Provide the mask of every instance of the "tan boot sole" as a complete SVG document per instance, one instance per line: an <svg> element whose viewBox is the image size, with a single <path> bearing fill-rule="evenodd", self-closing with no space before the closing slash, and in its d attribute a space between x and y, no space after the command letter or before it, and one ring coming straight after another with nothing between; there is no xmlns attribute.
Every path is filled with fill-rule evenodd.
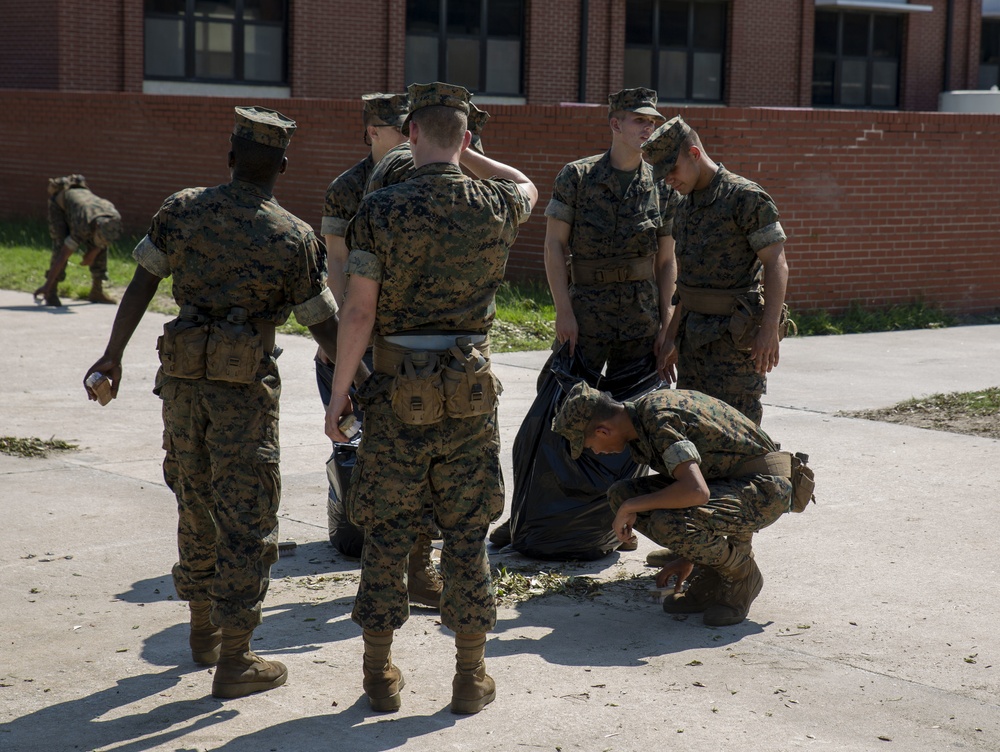
<svg viewBox="0 0 1000 752"><path fill-rule="evenodd" d="M453 697L451 703L451 712L458 714L472 714L480 712L486 705L494 701L496 696L495 688L492 692L477 700L461 700Z"/></svg>
<svg viewBox="0 0 1000 752"><path fill-rule="evenodd" d="M233 699L276 688L284 684L287 678L287 669L285 669L280 676L270 681L238 682L220 684L213 682L212 693L213 697L224 699Z"/></svg>
<svg viewBox="0 0 1000 752"><path fill-rule="evenodd" d="M378 712L391 712L398 711L401 707L401 696L400 691L405 685L405 680L401 675L397 692L385 698L374 698L368 695L369 702L372 709Z"/></svg>

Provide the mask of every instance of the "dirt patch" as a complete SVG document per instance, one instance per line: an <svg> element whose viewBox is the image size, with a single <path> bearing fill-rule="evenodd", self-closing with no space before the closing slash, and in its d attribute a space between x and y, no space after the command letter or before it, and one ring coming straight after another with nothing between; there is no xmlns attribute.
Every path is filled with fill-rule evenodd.
<svg viewBox="0 0 1000 752"><path fill-rule="evenodd" d="M889 408L849 412L843 415L930 429L1000 439L1000 386L978 392L964 393L940 394L904 402Z"/></svg>

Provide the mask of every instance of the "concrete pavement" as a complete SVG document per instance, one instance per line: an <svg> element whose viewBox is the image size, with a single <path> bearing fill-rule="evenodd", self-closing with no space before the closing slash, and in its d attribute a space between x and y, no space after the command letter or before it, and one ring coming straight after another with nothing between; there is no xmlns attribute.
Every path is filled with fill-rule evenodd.
<svg viewBox="0 0 1000 752"><path fill-rule="evenodd" d="M282 336L282 539L295 539L298 549L277 563L254 648L289 665L286 687L236 701L210 698L211 671L192 664L186 647L186 606L175 599L169 570L175 559L175 504L161 477L160 401L150 392L156 365L155 341L165 317L148 313L128 348L121 396L104 409L84 398L81 377L103 350L116 308L75 302L62 310L36 308L28 294L0 291L0 435L73 440L80 449L33 460L0 455L0 493L5 523L0 530L0 750L143 750L546 750L889 750L1000 749L997 546L1000 525L998 441L838 416L838 411L883 406L923 394L997 386L1000 380L1000 326L787 340L765 401L764 428L786 448L809 453L817 475L819 504L800 515L790 515L754 538L765 586L744 625L710 630L696 617L674 620L644 598L653 572L642 564L653 543L641 538L639 551L585 564L538 563L513 554L493 554L497 565L596 577L607 583L592 601L554 595L503 608L487 647L488 666L498 685L497 701L473 717L449 713L453 643L432 612L416 609L395 640L394 657L408 678L400 713L372 714L360 688L361 631L350 619L358 565L339 556L327 543L325 461L329 455L307 339ZM497 355L507 480L511 486L510 447L546 353Z"/></svg>

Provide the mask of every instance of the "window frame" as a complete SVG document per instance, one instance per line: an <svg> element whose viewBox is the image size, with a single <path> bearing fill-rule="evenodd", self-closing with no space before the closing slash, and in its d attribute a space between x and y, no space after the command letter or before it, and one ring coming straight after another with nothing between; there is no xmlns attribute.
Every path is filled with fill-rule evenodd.
<svg viewBox="0 0 1000 752"><path fill-rule="evenodd" d="M149 11L145 0L143 4L144 35L143 40L143 77L145 81L205 84L218 84L259 87L287 87L289 79L289 32L290 0L280 0L282 9L282 19L281 23L250 20L245 19L245 0L232 0L234 6L232 19L220 19L211 22L229 24L232 32L233 77L197 76L197 25L212 18L195 12L195 0L184 0L184 10L182 14L168 14ZM184 74L180 76L151 74L146 70L145 49L147 44L145 26L148 19L175 20L180 17L182 24ZM245 47L246 31L248 27L276 28L281 25L281 74L279 80L246 79L246 51Z"/></svg>
<svg viewBox="0 0 1000 752"><path fill-rule="evenodd" d="M670 98L666 101L701 104L724 104L726 91L726 71L729 53L729 32L732 4L729 0L680 0L688 5L687 32L687 43L683 49L686 57L685 78L685 98ZM719 95L718 99L694 98L694 61L696 52L715 51L695 47L695 7L700 4L720 5L724 8L721 45L717 52L721 55L719 74ZM652 39L648 44L629 44L627 36L627 21L624 50L636 49L650 52L649 87L660 93L660 59L661 51L675 51L683 48L672 46L660 46L661 22L661 3L669 0L651 0L652 8L652 16L649 20ZM632 2L626 2L626 18Z"/></svg>
<svg viewBox="0 0 1000 752"><path fill-rule="evenodd" d="M481 86L470 90L475 94L481 97L516 98L523 97L525 88L525 59L527 8L528 0L517 0L520 5L520 36L516 37L519 43L517 91L504 91L482 88L488 82L489 44L490 40L511 40L516 38L512 35L490 35L489 30L489 0L479 0L480 10L480 26L478 35L448 33L448 12L449 2L457 4L468 0L426 0L438 3L438 28L433 32L411 32L410 27L409 7L407 7L405 20L405 38L416 37L437 39L436 81L450 80L447 75L448 65L448 39L476 40L478 45L478 63L477 78ZM409 83L412 74L404 70L404 75Z"/></svg>
<svg viewBox="0 0 1000 752"><path fill-rule="evenodd" d="M904 50L907 30L906 15L892 12L880 12L868 9L830 10L817 8L814 23L813 74L812 81L811 106L815 108L897 110L901 109L901 95L903 76ZM888 59L875 57L873 49L875 38L875 18L891 18L898 24L895 90L895 102L891 105L872 104L872 97L874 65L876 61ZM864 58L865 71L864 104L842 103L843 62L863 59L856 55L845 56L843 51L844 41L844 25L846 16L867 16L868 27L867 48ZM815 45L818 24L821 16L834 16L836 20L836 50L833 54L817 52ZM816 103L816 76L817 62L821 60L834 62L834 69L832 83L832 102Z"/></svg>

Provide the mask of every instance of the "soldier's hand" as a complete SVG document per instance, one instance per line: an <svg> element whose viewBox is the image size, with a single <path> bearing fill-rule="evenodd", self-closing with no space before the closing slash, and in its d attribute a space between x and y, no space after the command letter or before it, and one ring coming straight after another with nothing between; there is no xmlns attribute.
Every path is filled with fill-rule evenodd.
<svg viewBox="0 0 1000 752"><path fill-rule="evenodd" d="M559 344L569 341L569 353L572 358L578 338L578 324L575 315L571 312L561 314L557 312L556 319L556 338Z"/></svg>
<svg viewBox="0 0 1000 752"><path fill-rule="evenodd" d="M339 427L339 423L342 417L353 412L353 405L349 396L345 394L339 395L333 394L327 408L325 419L325 434L335 442L346 443L349 441L348 437L341 432Z"/></svg>
<svg viewBox="0 0 1000 752"><path fill-rule="evenodd" d="M89 368L84 377L84 386L89 400L96 401L97 397L86 385L87 378L94 372L100 372L110 380L111 384L111 394L112 398L117 398L120 382L122 375L122 367L120 362L111 358L105 356Z"/></svg>
<svg viewBox="0 0 1000 752"><path fill-rule="evenodd" d="M758 373L763 375L769 373L779 363L779 343L776 329L763 325L754 340L750 353L751 357L754 361L755 369Z"/></svg>
<svg viewBox="0 0 1000 752"><path fill-rule="evenodd" d="M633 527L637 517L636 513L626 512L623 508L619 508L613 523L613 530L620 542L626 542L631 538Z"/></svg>
<svg viewBox="0 0 1000 752"><path fill-rule="evenodd" d="M678 355L674 339L668 336L668 329L662 326L654 342L654 353L658 375L665 381L672 383L676 383L676 367L678 359Z"/></svg>
<svg viewBox="0 0 1000 752"><path fill-rule="evenodd" d="M671 577L675 576L674 593L680 593L686 580L691 574L694 568L693 563L683 557L678 557L664 566L657 574L655 580L657 587L662 588L666 587Z"/></svg>

